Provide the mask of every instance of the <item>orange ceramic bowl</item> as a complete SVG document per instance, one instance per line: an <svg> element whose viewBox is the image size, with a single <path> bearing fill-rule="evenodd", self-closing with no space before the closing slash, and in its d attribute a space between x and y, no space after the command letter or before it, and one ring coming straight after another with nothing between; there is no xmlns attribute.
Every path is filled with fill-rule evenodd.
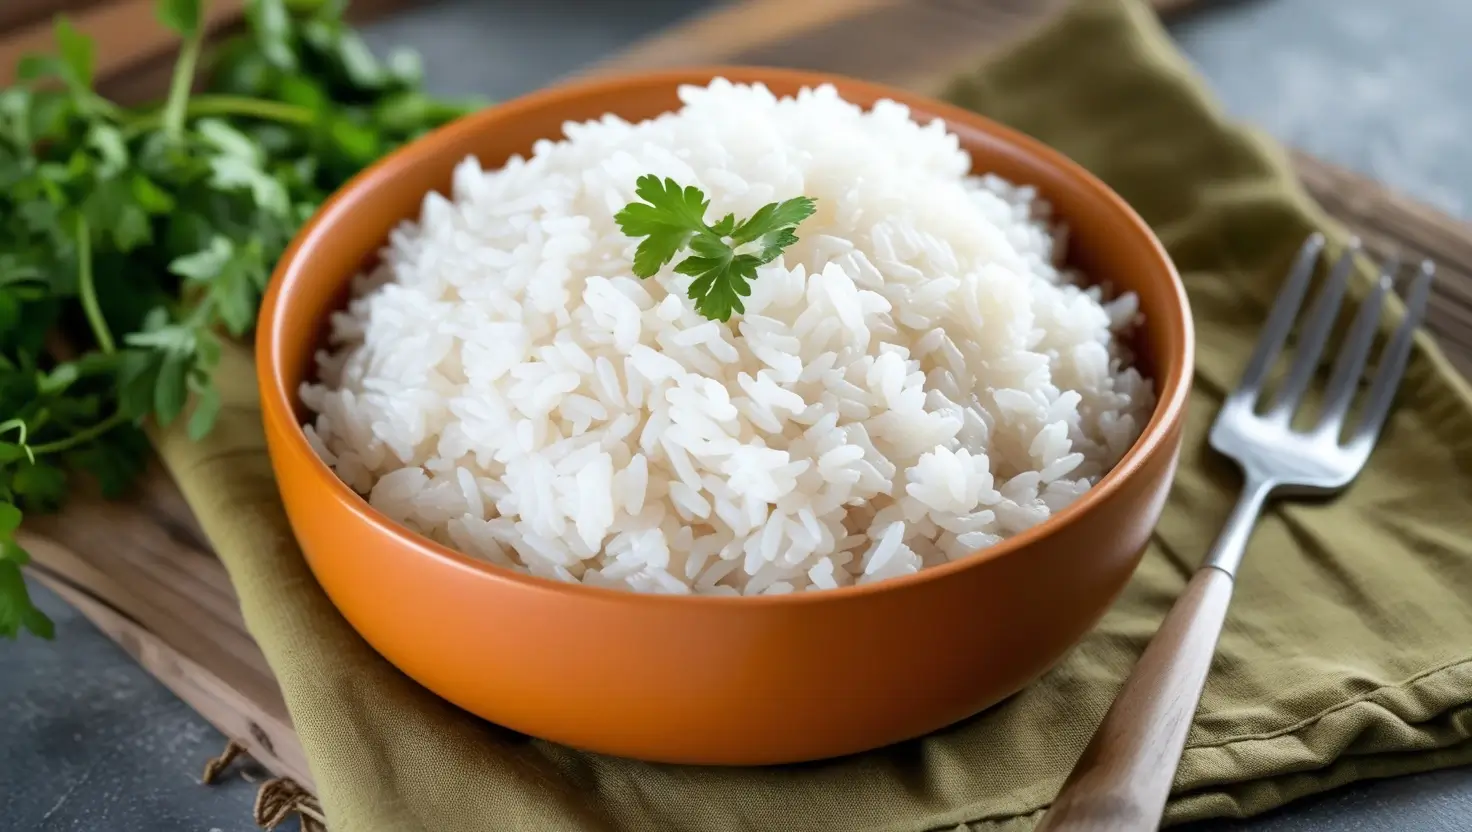
<svg viewBox="0 0 1472 832"><path fill-rule="evenodd" d="M1165 500L1176 463L1192 364L1193 338L1185 292L1166 253L1141 219L1105 185L1057 152L978 115L900 90L815 73L753 68L700 68L583 81L543 91L466 117L390 155L351 181L306 225L281 261L263 304L257 343L258 371L269 451L288 515L313 572L339 610L373 647L410 677L458 706L508 728L583 749L655 761L716 764L758 764L802 761L859 752L934 731L990 707L1040 676L1096 622L1131 576ZM349 279L373 258L395 223L416 215L426 192L448 188L453 167L470 153L492 168L544 138L560 136L563 123L614 114L637 121L677 107L676 87L717 77L765 84L779 95L831 81L848 101L867 106L884 97L908 104L918 120L944 119L981 170L1037 186L1071 227L1070 260L1093 278L1138 293L1146 322L1137 347L1160 395L1158 407L1131 452L1084 497L1046 522L966 560L855 588L751 598L646 595L565 584L522 575L462 555L391 522L338 480L310 449L300 427L304 412L296 391L309 372L329 314L343 303Z"/></svg>

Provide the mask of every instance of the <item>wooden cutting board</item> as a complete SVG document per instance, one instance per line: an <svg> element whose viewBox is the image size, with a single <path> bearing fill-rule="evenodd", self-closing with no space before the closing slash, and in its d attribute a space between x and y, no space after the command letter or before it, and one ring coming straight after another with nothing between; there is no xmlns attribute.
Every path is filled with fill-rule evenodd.
<svg viewBox="0 0 1472 832"><path fill-rule="evenodd" d="M168 476L155 467L130 499L108 502L85 496L73 501L62 514L28 520L22 539L35 555L34 576L57 591L223 733L238 740L269 769L311 788L310 774L271 671L245 629L228 578ZM1006 40L1023 35L1061 7L1060 0L745 0L724 6L636 45L594 71L713 62L783 65L832 71L922 90ZM1348 172L1300 153L1293 160L1310 192L1379 254L1392 249L1435 258L1441 268L1428 324L1462 372L1472 371L1472 227ZM1158 0L1161 14L1183 14L1192 4L1186 0Z"/></svg>

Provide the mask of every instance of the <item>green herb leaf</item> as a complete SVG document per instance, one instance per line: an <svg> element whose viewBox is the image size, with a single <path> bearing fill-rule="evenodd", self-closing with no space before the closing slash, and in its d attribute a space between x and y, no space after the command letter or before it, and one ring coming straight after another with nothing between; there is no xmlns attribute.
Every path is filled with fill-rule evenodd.
<svg viewBox="0 0 1472 832"><path fill-rule="evenodd" d="M754 241L759 244L761 262L766 263L778 256L783 248L798 240L791 230L813 214L816 209L815 200L805 197L798 197L778 203L768 204L762 207L750 218L739 224L730 234L733 244L738 245Z"/></svg>
<svg viewBox="0 0 1472 832"><path fill-rule="evenodd" d="M209 378L208 373L218 366L222 356L222 346L218 338L211 332L206 329L197 333L195 350L196 356L196 367L205 374L204 378L207 384Z"/></svg>
<svg viewBox="0 0 1472 832"><path fill-rule="evenodd" d="M125 109L95 93L96 55L92 42L67 21L56 22L54 54L25 57L15 69L20 82L0 90L0 530L0 636L51 632L50 623L31 603L19 568L26 556L13 537L21 513L56 508L84 471L111 497L123 493L144 468L150 449L140 422L173 423L197 440L213 427L222 406L216 378L225 338L248 336L270 271L298 228L329 194L391 147L466 112L470 105L433 100L418 88L421 71L414 55L398 51L381 63L344 21L341 0L247 0L247 31L210 50L207 89L196 94L196 71L204 58L204 0L155 0L158 18L184 37L164 105Z"/></svg>
<svg viewBox="0 0 1472 832"><path fill-rule="evenodd" d="M151 411L154 385L158 370L158 362L155 358L156 354L147 350L126 350L122 355L118 372L118 402L120 411L132 419L142 418ZM126 336L130 342L141 334L133 333Z"/></svg>
<svg viewBox="0 0 1472 832"><path fill-rule="evenodd" d="M211 184L222 190L233 190L240 189L248 191L256 203L263 209L279 215L287 214L290 206L287 193L280 182L251 162L240 157L221 155L210 160L210 168L212 173Z"/></svg>
<svg viewBox="0 0 1472 832"><path fill-rule="evenodd" d="M54 627L51 621L33 605L29 597L20 568L27 560L24 550L12 542L0 543L0 637L15 638L22 628L41 638L49 639L54 637Z"/></svg>
<svg viewBox="0 0 1472 832"><path fill-rule="evenodd" d="M189 369L189 354L181 352L172 351L166 354L155 381L154 396L154 410L159 423L164 426L169 425L181 412L187 396L187 377Z"/></svg>
<svg viewBox="0 0 1472 832"><path fill-rule="evenodd" d="M59 507L66 495L66 476L63 470L39 460L21 466L14 474L11 485L14 495L22 500L24 505L31 511L49 511Z"/></svg>
<svg viewBox="0 0 1472 832"><path fill-rule="evenodd" d="M411 90L393 94L380 101L373 111L373 121L380 129L399 135L408 135L427 126L447 122L468 112L469 106L449 104L434 99L419 91Z"/></svg>
<svg viewBox="0 0 1472 832"><path fill-rule="evenodd" d="M17 65L16 75L18 79L25 81L32 81L51 76L65 76L68 71L66 64L59 58L52 56L27 55L21 58Z"/></svg>
<svg viewBox="0 0 1472 832"><path fill-rule="evenodd" d="M636 180L636 194L646 203L630 203L615 216L615 220L626 235L633 237L647 237L637 247L633 265L633 273L640 278L651 277L687 245L693 235L707 230L702 217L708 205L703 193L694 187L682 188L672 179L660 180L651 174Z"/></svg>
<svg viewBox="0 0 1472 832"><path fill-rule="evenodd" d="M715 225L711 227L711 231L715 234L721 236L729 236L734 229L736 222L734 214L728 214Z"/></svg>
<svg viewBox="0 0 1472 832"><path fill-rule="evenodd" d="M0 501L0 637L14 638L22 628L42 638L51 638L53 634L52 622L32 605L20 568L30 561L28 553L15 541L14 536L22 520L21 511L12 502Z"/></svg>
<svg viewBox="0 0 1472 832"><path fill-rule="evenodd" d="M18 86L0 90L0 138L8 139L15 148L29 148L33 143L31 132L31 115L34 102L33 92L28 87Z"/></svg>
<svg viewBox="0 0 1472 832"><path fill-rule="evenodd" d="M727 321L733 313L744 313L743 297L748 297L758 267L777 258L783 250L799 240L792 229L816 211L816 201L805 196L763 206L751 217L738 223L734 215L728 214L711 227L703 219L710 202L702 191L692 186L682 187L672 179L646 175L636 180L636 195L645 201L630 203L614 217L625 235L646 238L637 246L631 271L641 279L653 276L687 246L693 254L676 265L675 272L693 277L688 293L700 313L711 320ZM740 246L755 243L756 252L738 252Z"/></svg>
<svg viewBox="0 0 1472 832"><path fill-rule="evenodd" d="M199 283L206 283L218 277L234 255L234 246L228 238L221 236L216 236L211 240L209 248L177 258L168 265L170 271L187 279Z"/></svg>
<svg viewBox="0 0 1472 832"><path fill-rule="evenodd" d="M66 362L54 367L51 372L42 375L38 383L38 391L43 395L53 395L63 392L80 378L81 374L80 366L76 363Z"/></svg>
<svg viewBox="0 0 1472 832"><path fill-rule="evenodd" d="M23 518L20 510L14 505L7 503L0 503L0 540L8 540L19 527Z"/></svg>
<svg viewBox="0 0 1472 832"><path fill-rule="evenodd" d="M221 407L221 398L218 389L211 385L205 385L198 390L193 411L190 416L187 427L187 432L191 439L197 441L207 435L213 427Z"/></svg>
<svg viewBox="0 0 1472 832"><path fill-rule="evenodd" d="M148 213L136 202L133 183L129 180L114 178L99 182L82 206L82 212L94 234L108 234L119 251L128 252L152 240L152 228Z"/></svg>
<svg viewBox="0 0 1472 832"><path fill-rule="evenodd" d="M239 159L254 166L260 166L262 159L262 154L258 145L247 135L219 119L202 119L195 124L195 129L208 145L218 152L219 156Z"/></svg>
<svg viewBox="0 0 1472 832"><path fill-rule="evenodd" d="M78 31L66 17L58 17L54 27L54 36L69 79L80 87L88 89L92 87L95 61L95 49L92 40Z"/></svg>
<svg viewBox="0 0 1472 832"><path fill-rule="evenodd" d="M31 139L36 142L57 138L66 131L69 119L77 104L66 92L35 91L30 116Z"/></svg>
<svg viewBox="0 0 1472 832"><path fill-rule="evenodd" d="M134 174L130 180L133 200L145 213L152 215L161 215L171 213L177 204L175 198L156 184L145 174L139 172Z"/></svg>
<svg viewBox="0 0 1472 832"><path fill-rule="evenodd" d="M276 93L282 101L308 110L318 117L324 116L330 107L331 99L323 82L318 79L297 75L291 75L281 79Z"/></svg>
<svg viewBox="0 0 1472 832"><path fill-rule="evenodd" d="M105 178L111 178L126 168L129 162L129 154L121 131L114 126L103 122L93 123L88 133L87 142L97 152L101 159L101 163L98 168L98 174Z"/></svg>
<svg viewBox="0 0 1472 832"><path fill-rule="evenodd" d="M21 317L21 304L18 298L12 292L0 291L0 332L7 332L20 323Z"/></svg>
<svg viewBox="0 0 1472 832"><path fill-rule="evenodd" d="M355 32L345 31L338 36L338 57L349 80L354 84L363 88L374 88L382 85L385 80L385 74L382 66L363 40Z"/></svg>
<svg viewBox="0 0 1472 832"><path fill-rule="evenodd" d="M377 134L369 128L355 123L345 118L335 118L329 123L328 134L335 149L354 166L363 166L381 154L382 146Z"/></svg>
<svg viewBox="0 0 1472 832"><path fill-rule="evenodd" d="M410 87L419 85L424 79L423 63L419 54L412 50L401 48L391 50L386 61L387 70L393 81L404 86Z"/></svg>
<svg viewBox="0 0 1472 832"><path fill-rule="evenodd" d="M296 71L298 64L297 56L292 47L292 23L290 14L282 0L252 0L247 7L246 13L254 31L256 43L266 61L283 71Z"/></svg>
<svg viewBox="0 0 1472 832"><path fill-rule="evenodd" d="M28 609L23 610L21 622L23 627L37 637L48 640L55 639L54 622L32 604Z"/></svg>
<svg viewBox="0 0 1472 832"><path fill-rule="evenodd" d="M156 328L139 333L132 333L127 336L126 342L131 346L151 348L165 355L179 355L186 356L195 350L196 339L194 330L188 327L174 324L165 324Z"/></svg>
<svg viewBox="0 0 1472 832"><path fill-rule="evenodd" d="M187 38L192 36L200 29L202 0L158 0L156 7L156 15L165 25Z"/></svg>

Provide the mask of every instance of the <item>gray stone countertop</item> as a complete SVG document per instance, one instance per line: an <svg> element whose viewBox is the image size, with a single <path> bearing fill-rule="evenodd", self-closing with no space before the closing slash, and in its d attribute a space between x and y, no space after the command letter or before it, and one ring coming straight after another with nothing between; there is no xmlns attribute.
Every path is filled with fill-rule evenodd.
<svg viewBox="0 0 1472 832"><path fill-rule="evenodd" d="M1180 24L1173 33L1233 114L1258 123L1282 140L1372 177L1458 216L1472 216L1472 123L1472 4L1462 0L1253 0L1202 13ZM63 832L163 831L246 832L255 828L249 819L256 786L237 776L210 788L198 781L203 762L223 748L224 738L133 663L124 653L48 592L33 586L44 608L57 622L58 640L0 644L0 830ZM509 97L559 77L707 4L701 0L632 0L625 2L447 0L424 4L372 27L368 38L376 48L402 43L422 49L431 85L439 92ZM1200 824L1192 832L1377 832L1392 829L1456 832L1472 829L1472 770L1462 769L1350 786L1250 821Z"/></svg>

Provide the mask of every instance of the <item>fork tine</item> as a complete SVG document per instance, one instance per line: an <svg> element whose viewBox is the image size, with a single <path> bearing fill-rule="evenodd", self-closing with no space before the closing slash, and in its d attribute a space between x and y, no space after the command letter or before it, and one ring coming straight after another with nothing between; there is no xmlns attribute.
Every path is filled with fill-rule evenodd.
<svg viewBox="0 0 1472 832"><path fill-rule="evenodd" d="M1369 392L1363 416L1358 423L1350 440L1352 444L1361 445L1374 442L1385 421L1410 355L1415 331L1424 317L1428 300L1430 287L1435 273L1435 264L1428 260L1423 260L1409 293L1405 317L1382 354L1378 370Z"/></svg>
<svg viewBox="0 0 1472 832"><path fill-rule="evenodd" d="M1229 399L1250 402L1255 399L1268 370L1283 345L1295 319L1325 242L1323 234L1316 232L1308 237L1300 249L1286 279L1281 287L1239 384Z"/></svg>
<svg viewBox="0 0 1472 832"><path fill-rule="evenodd" d="M1287 377L1274 397L1269 413L1277 418L1286 420L1297 407L1316 371L1324 348L1340 308L1355 254L1359 247L1356 240L1341 255L1332 268L1329 276L1316 295L1310 307L1297 341L1296 353Z"/></svg>
<svg viewBox="0 0 1472 832"><path fill-rule="evenodd" d="M1343 425L1344 416L1359 385L1376 332L1385 296L1389 290L1399 269L1398 259L1392 258L1385 263L1379 280L1371 292L1362 301L1336 358L1326 390L1324 407L1315 430L1321 433L1332 431L1336 439Z"/></svg>

